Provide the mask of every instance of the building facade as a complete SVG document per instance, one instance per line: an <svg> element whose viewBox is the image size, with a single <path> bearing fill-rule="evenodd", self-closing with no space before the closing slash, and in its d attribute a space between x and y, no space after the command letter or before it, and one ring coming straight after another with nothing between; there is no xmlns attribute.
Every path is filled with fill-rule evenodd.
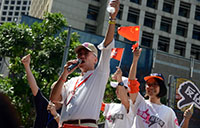
<svg viewBox="0 0 200 128"><path fill-rule="evenodd" d="M0 24L4 23L5 22L17 22L21 20L21 14L26 15L30 14L29 13L29 10L31 2L31 0L0 0Z"/></svg>
<svg viewBox="0 0 200 128"><path fill-rule="evenodd" d="M41 0L43 1L39 0L32 0L31 7L30 5L29 15L35 17L42 19L45 12L50 12L51 7L52 3L53 0Z"/></svg>

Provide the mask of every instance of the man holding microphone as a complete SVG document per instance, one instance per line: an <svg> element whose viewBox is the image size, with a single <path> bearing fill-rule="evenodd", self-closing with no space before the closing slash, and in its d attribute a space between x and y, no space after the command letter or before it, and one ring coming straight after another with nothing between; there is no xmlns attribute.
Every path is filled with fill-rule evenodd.
<svg viewBox="0 0 200 128"><path fill-rule="evenodd" d="M55 84L50 97L50 100L55 103L61 98L63 103L60 118L60 123L64 127L86 127L90 128L94 127L98 127L96 122L99 118L100 109L104 94L105 90L106 84L108 80L110 72L110 58L111 50L114 46L114 40L113 40L115 29L115 24L116 16L118 12L119 8L119 0L114 0L110 5L115 8L115 12L110 14L108 29L104 40L98 47L101 51L99 62L96 68L95 67L98 61L98 52L96 48L93 44L86 42L78 46L75 50L78 59L82 62L73 68L69 70L69 66L78 62L77 60L68 61L65 66L63 72ZM67 76L73 72L78 66L81 71L81 76L70 78L72 79L67 80Z"/></svg>

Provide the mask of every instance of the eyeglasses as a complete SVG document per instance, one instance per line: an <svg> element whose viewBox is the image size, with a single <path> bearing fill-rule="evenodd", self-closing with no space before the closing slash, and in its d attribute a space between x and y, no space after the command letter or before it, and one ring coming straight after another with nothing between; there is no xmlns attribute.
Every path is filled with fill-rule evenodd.
<svg viewBox="0 0 200 128"><path fill-rule="evenodd" d="M156 87L154 86L158 86L158 83L156 82L154 83L146 83L147 85L151 87L151 86Z"/></svg>
<svg viewBox="0 0 200 128"><path fill-rule="evenodd" d="M81 51L77 53L77 57L81 57L82 55L87 56L88 56L88 55L90 51L86 50L79 50Z"/></svg>

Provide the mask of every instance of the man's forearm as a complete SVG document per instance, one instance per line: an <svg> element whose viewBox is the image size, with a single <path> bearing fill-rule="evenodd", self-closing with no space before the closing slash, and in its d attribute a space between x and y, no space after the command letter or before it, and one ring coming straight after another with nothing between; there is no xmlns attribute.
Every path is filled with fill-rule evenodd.
<svg viewBox="0 0 200 128"><path fill-rule="evenodd" d="M109 24L107 33L105 37L104 47L108 46L112 41L114 37L115 29L115 24Z"/></svg>
<svg viewBox="0 0 200 128"><path fill-rule="evenodd" d="M50 95L50 99L53 103L53 101L58 101L60 98L62 90L62 88L66 80L66 78L64 79L63 75L61 75L58 80L55 84L55 85L52 90Z"/></svg>
<svg viewBox="0 0 200 128"><path fill-rule="evenodd" d="M38 87L35 79L31 71L30 67L25 67L26 73L27 75L27 79L31 89L34 96L36 96L36 95L38 91Z"/></svg>

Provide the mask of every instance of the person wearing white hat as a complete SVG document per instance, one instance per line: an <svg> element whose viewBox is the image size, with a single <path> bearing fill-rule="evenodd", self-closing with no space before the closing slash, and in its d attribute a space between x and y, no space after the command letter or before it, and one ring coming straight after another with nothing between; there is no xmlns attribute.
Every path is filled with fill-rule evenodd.
<svg viewBox="0 0 200 128"><path fill-rule="evenodd" d="M113 38L114 38L116 18L117 14L119 10L119 4L120 4L119 0L114 0L110 5L115 8L115 13L110 13L110 18L108 24L108 28L107 32L103 41L98 47L101 51L101 53L98 65L95 67L98 61L98 55L96 47L92 43L86 42L76 48L75 51L77 55L77 59L82 61L74 60L68 61L65 66L63 72L60 76L55 85L50 96L50 100L54 103L56 102L60 102L59 100L61 97L63 103L60 118L60 124L62 124L62 127L68 127L72 125L77 128L78 127L97 127L97 121L99 118L100 110L107 82L109 77L110 71L110 61L111 49L114 48L114 42ZM67 77L78 67L81 71L81 75L67 80ZM75 65L74 68L70 68L72 64Z"/></svg>
<svg viewBox="0 0 200 128"><path fill-rule="evenodd" d="M126 102L130 102L128 103L132 104L131 100L126 100L129 99L128 90L128 78L123 76L122 77L122 72L120 68L118 68L116 72L114 74L112 78L115 80L117 80L117 82L111 82L110 85L114 88L116 88L116 92L117 98L122 102L120 103L102 103L102 107L101 109L103 112L104 117L105 115L105 128L122 128L122 127L126 128L130 128L132 124L133 120L133 113L131 109L123 104ZM124 88L126 91L126 93L121 93L121 95L118 91L119 88Z"/></svg>

